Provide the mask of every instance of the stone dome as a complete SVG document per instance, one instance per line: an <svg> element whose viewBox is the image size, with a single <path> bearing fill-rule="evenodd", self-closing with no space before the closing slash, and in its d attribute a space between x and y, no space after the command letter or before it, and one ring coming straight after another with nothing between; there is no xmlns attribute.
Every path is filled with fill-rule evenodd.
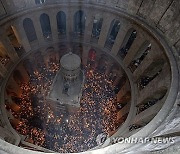
<svg viewBox="0 0 180 154"><path fill-rule="evenodd" d="M75 70L79 68L81 63L81 60L79 56L75 54L74 54L71 52L69 52L69 53L65 55L61 58L60 63L63 68L67 70Z"/></svg>

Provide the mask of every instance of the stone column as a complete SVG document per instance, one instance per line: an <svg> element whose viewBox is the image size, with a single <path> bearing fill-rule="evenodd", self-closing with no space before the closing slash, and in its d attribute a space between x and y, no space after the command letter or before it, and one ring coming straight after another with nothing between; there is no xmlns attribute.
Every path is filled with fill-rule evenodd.
<svg viewBox="0 0 180 154"><path fill-rule="evenodd" d="M122 76L117 76L114 82L113 83L114 88L116 85L117 87L117 85L119 82Z"/></svg>
<svg viewBox="0 0 180 154"><path fill-rule="evenodd" d="M90 48L91 47L88 47L84 46L82 56L82 63L85 67L87 64L88 59L88 55Z"/></svg>
<svg viewBox="0 0 180 154"><path fill-rule="evenodd" d="M14 21L12 26L13 26L15 30L15 34L20 44L22 45L26 52L29 52L31 49L31 47L29 43L28 39L24 30L23 23L21 20L17 20L15 21Z"/></svg>
<svg viewBox="0 0 180 154"><path fill-rule="evenodd" d="M20 71L23 77L25 82L29 82L30 77L29 76L26 70L23 65L19 65L17 69L18 70Z"/></svg>
<svg viewBox="0 0 180 154"><path fill-rule="evenodd" d="M132 25L124 21L121 21L121 24L120 29L118 33L114 44L111 51L114 56L115 54L115 57L120 49L120 47L121 47L125 37L128 31L132 26Z"/></svg>
<svg viewBox="0 0 180 154"><path fill-rule="evenodd" d="M41 27L40 20L40 14L34 14L32 18L31 18L33 22L37 37L39 44L40 45L44 43L44 38Z"/></svg>
<svg viewBox="0 0 180 154"><path fill-rule="evenodd" d="M14 102L12 101L11 101L9 102L8 102L7 106L8 104L9 108L12 108L10 109L17 113L18 112L21 110L21 107Z"/></svg>
<svg viewBox="0 0 180 154"><path fill-rule="evenodd" d="M111 68L113 64L112 63L108 63L105 73L107 75L111 72Z"/></svg>
<svg viewBox="0 0 180 154"><path fill-rule="evenodd" d="M14 127L18 126L21 121L19 119L15 118L13 117L15 116L10 116L10 121L11 125L15 126Z"/></svg>
<svg viewBox="0 0 180 154"><path fill-rule="evenodd" d="M86 42L90 42L91 37L92 33L93 24L94 20L95 12L93 13L94 12L90 13L91 10L88 10L86 16L86 24L85 28L86 26L85 30L85 34L83 35L85 35L84 40Z"/></svg>
<svg viewBox="0 0 180 154"><path fill-rule="evenodd" d="M13 62L16 62L19 58L16 51L15 50L6 34L4 33L6 32L4 28L3 27L0 31L0 37L1 35L0 40L0 41L6 50L7 53L10 58Z"/></svg>
<svg viewBox="0 0 180 154"><path fill-rule="evenodd" d="M131 102L128 102L117 114L117 121L121 118L126 114L130 111L129 110Z"/></svg>
<svg viewBox="0 0 180 154"><path fill-rule="evenodd" d="M107 37L110 27L113 17L112 19L112 15L108 14L105 14L103 17L103 23L100 35L98 42L98 44L101 48L105 48L104 47Z"/></svg>
<svg viewBox="0 0 180 154"><path fill-rule="evenodd" d="M154 59L158 59L162 58L162 55L160 53L162 52L152 52L155 51L160 51L160 49L157 45L152 42L151 50L144 59L141 63L133 73L134 82L135 80L136 82L143 73L151 64L152 63L154 62Z"/></svg>
<svg viewBox="0 0 180 154"><path fill-rule="evenodd" d="M120 90L117 95L117 99L119 102L121 98L129 91L130 91L129 87L130 87L129 83L127 80L126 82Z"/></svg>
<svg viewBox="0 0 180 154"><path fill-rule="evenodd" d="M57 41L58 39L58 34L57 23L56 14L57 16L57 11L56 10L52 10L52 12L48 13L50 20L52 35L53 41Z"/></svg>
<svg viewBox="0 0 180 154"><path fill-rule="evenodd" d="M144 42L145 41L149 39L149 38L146 37L147 33L142 30L138 29L138 27L133 28L137 31L137 35L133 43L128 51L126 56L125 57L123 61L125 64L127 68L128 66L131 62L140 48Z"/></svg>
<svg viewBox="0 0 180 154"><path fill-rule="evenodd" d="M152 106L142 112L135 116L134 122L133 123L141 125L143 125L147 123L152 120L153 117L158 113L162 106L165 100L163 99L161 100Z"/></svg>
<svg viewBox="0 0 180 154"><path fill-rule="evenodd" d="M142 103L146 98L150 98L149 97L154 95L155 91L159 91L166 88L168 89L168 88L170 84L170 69L168 69L168 64L165 64L163 68L162 69L161 73L157 76L151 81L150 82L147 86L140 91L139 92L139 96L136 98L138 98L137 102L140 103Z"/></svg>
<svg viewBox="0 0 180 154"><path fill-rule="evenodd" d="M76 11L72 10L71 9L70 7L66 13L66 27L67 35L66 33L67 37L67 40L70 41L71 41L72 37L73 39L74 31L74 15Z"/></svg>
<svg viewBox="0 0 180 154"><path fill-rule="evenodd" d="M20 88L19 85L16 83L16 81L13 79L13 77L10 78L8 82L7 88L9 91L16 93L19 98L21 96L22 90ZM8 88L8 87L10 87ZM10 89L9 89L10 88Z"/></svg>

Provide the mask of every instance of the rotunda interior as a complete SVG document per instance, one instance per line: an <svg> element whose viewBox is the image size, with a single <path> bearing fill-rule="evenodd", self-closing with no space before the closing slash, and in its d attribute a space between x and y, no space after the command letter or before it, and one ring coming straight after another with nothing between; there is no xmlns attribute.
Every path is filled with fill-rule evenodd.
<svg viewBox="0 0 180 154"><path fill-rule="evenodd" d="M119 127L126 119L129 111L128 112L129 105L126 110L126 114L121 115L120 110L128 103L130 103L131 95L129 82L127 76L119 64L108 55L98 50L90 49L86 64L82 61L82 69L85 75L85 82L82 90L82 94L80 102L80 108L74 107L70 105L61 104L56 104L48 98L50 92L50 88L56 75L60 68L59 60L68 50L64 45L64 50L58 50L58 52L52 47L48 47L44 52L36 51L24 58L13 71L7 83L5 95L5 103L7 114L10 114L9 119L12 126L17 132L25 137L25 141L58 152L78 152L90 149L97 145L96 141L96 137L98 134L105 133L110 136L116 132ZM82 46L78 47L78 49L76 44L73 48L73 52L82 57ZM119 93L124 84L126 84L126 92L121 98Z"/></svg>
<svg viewBox="0 0 180 154"><path fill-rule="evenodd" d="M164 153L180 153L180 122L179 101L180 95L179 91L180 49L180 0L154 0L150 1L142 0L70 0L66 1L60 0L0 0L0 101L0 153L5 154L62 153L85 153L89 154L100 153L114 154L119 153L149 154Z"/></svg>

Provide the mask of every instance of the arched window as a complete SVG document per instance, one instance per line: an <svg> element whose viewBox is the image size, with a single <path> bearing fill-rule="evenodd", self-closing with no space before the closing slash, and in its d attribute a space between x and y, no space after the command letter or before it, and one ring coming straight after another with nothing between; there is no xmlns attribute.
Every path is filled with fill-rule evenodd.
<svg viewBox="0 0 180 154"><path fill-rule="evenodd" d="M51 29L50 20L48 15L44 13L40 16L40 20L42 32L44 36L45 39L51 39L52 36L50 35L52 34Z"/></svg>
<svg viewBox="0 0 180 154"><path fill-rule="evenodd" d="M164 63L164 60L162 59L156 59L155 62L152 63L145 71L138 81L138 86L140 90L141 90L146 87L149 83L161 73Z"/></svg>
<svg viewBox="0 0 180 154"><path fill-rule="evenodd" d="M163 88L160 89L162 90L155 91L152 96L151 96L147 98L142 102L138 105L137 106L137 114L138 114L144 111L154 105L162 100L165 96L167 92L167 89L163 87Z"/></svg>
<svg viewBox="0 0 180 154"><path fill-rule="evenodd" d="M46 2L46 0L35 0L35 3L38 4L42 4Z"/></svg>
<svg viewBox="0 0 180 154"><path fill-rule="evenodd" d="M134 41L137 35L137 34L136 30L132 29L129 29L125 37L120 49L118 53L120 57L121 56L123 59L125 57L127 53Z"/></svg>
<svg viewBox="0 0 180 154"><path fill-rule="evenodd" d="M94 18L93 24L92 35L91 37L93 38L91 39L97 41L99 38L102 26L103 20L103 19L98 13Z"/></svg>
<svg viewBox="0 0 180 154"><path fill-rule="evenodd" d="M57 26L59 37L61 36L59 35L66 35L66 16L64 12L63 11L59 11L61 12L58 12L56 17L57 21Z"/></svg>
<svg viewBox="0 0 180 154"><path fill-rule="evenodd" d="M83 11L79 10L79 11L75 13L74 18L74 32L79 35L80 35L80 36L84 34L85 29L85 25L86 19L85 15Z"/></svg>
<svg viewBox="0 0 180 154"><path fill-rule="evenodd" d="M25 51L23 47L20 43L20 40L18 38L17 31L16 27L12 26L10 26L6 29L6 33L10 41L17 53L19 57L23 55L24 52L25 54Z"/></svg>
<svg viewBox="0 0 180 154"><path fill-rule="evenodd" d="M111 49L114 43L120 28L120 22L121 21L117 20L114 19L111 23L111 24L108 34L105 46L106 47L109 49Z"/></svg>
<svg viewBox="0 0 180 154"><path fill-rule="evenodd" d="M26 18L25 20L24 18L23 25L24 29L27 37L29 41L29 42L33 42L33 41L37 40L37 36L35 30L34 25L31 19L30 18Z"/></svg>
<svg viewBox="0 0 180 154"><path fill-rule="evenodd" d="M136 69L141 63L144 59L151 49L151 43L149 41L145 41L141 46L136 54L134 58L130 64L129 67L132 72L134 72Z"/></svg>

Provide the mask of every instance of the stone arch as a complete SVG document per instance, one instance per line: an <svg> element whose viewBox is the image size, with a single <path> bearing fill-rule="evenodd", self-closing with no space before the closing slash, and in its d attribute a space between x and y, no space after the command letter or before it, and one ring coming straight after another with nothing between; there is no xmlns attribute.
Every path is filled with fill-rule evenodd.
<svg viewBox="0 0 180 154"><path fill-rule="evenodd" d="M23 26L27 37L29 42L33 42L33 41L37 40L37 37L33 22L30 18L25 18L23 21Z"/></svg>

